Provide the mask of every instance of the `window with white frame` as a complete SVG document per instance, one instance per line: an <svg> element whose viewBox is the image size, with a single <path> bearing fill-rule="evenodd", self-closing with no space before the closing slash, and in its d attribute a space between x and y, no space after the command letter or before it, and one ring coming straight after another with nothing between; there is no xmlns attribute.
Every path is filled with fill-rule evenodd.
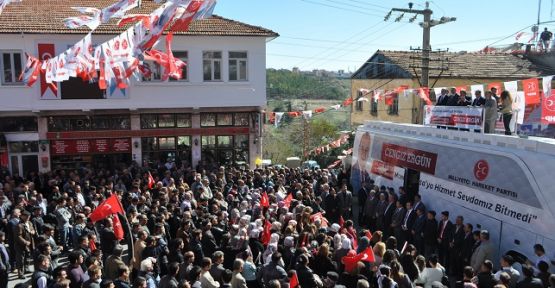
<svg viewBox="0 0 555 288"><path fill-rule="evenodd" d="M204 51L203 54L203 77L204 81L221 81L222 79L221 73L222 73L222 51Z"/></svg>
<svg viewBox="0 0 555 288"><path fill-rule="evenodd" d="M180 79L169 78L169 81L188 81L188 52L186 51L175 51L173 52L174 58L179 59L186 63L186 64L182 69L182 78Z"/></svg>
<svg viewBox="0 0 555 288"><path fill-rule="evenodd" d="M2 82L1 83L5 85L21 85L23 84L19 77L22 72L23 63L22 62L22 51L0 51L1 57L0 62Z"/></svg>
<svg viewBox="0 0 555 288"><path fill-rule="evenodd" d="M247 65L248 61L247 52L229 52L229 81L248 81Z"/></svg>

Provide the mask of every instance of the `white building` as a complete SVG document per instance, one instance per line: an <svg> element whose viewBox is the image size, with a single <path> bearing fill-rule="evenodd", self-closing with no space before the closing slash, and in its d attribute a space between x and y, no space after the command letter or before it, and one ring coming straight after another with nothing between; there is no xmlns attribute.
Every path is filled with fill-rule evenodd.
<svg viewBox="0 0 555 288"><path fill-rule="evenodd" d="M0 141L0 164L14 173L26 174L31 171L44 172L58 168L76 168L83 165L105 166L134 161L140 164L153 164L170 161L192 165L228 164L244 162L253 166L256 158L261 155L261 112L266 104L266 42L278 36L276 32L216 16L195 22L188 32L175 33L172 49L175 55L188 63L183 80L160 82L160 73L154 73L152 79L133 80L126 90L103 91L98 89L98 85L86 83L77 78L57 84L57 92L39 81L29 89L18 80L27 53L40 57L46 54L58 55L86 35L88 28L71 30L64 27L61 19L78 14L70 6L106 6L108 2L101 0L87 1L86 5L78 0L57 1L33 0L9 5L0 16L0 133L4 141ZM100 44L125 30L113 21L99 27L92 36L93 43ZM149 13L158 5L152 1L143 1L142 7L128 13ZM163 38L158 48L164 50Z"/></svg>

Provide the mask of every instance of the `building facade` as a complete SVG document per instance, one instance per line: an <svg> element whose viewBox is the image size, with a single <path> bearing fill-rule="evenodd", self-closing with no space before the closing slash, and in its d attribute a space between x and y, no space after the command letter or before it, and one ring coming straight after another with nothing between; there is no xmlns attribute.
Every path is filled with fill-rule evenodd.
<svg viewBox="0 0 555 288"><path fill-rule="evenodd" d="M158 165L172 162L192 167L231 164L243 164L252 166L261 153L262 135L261 113L266 105L266 42L279 35L273 31L217 16L194 22L188 31L175 33L172 48L174 55L187 63L181 80L161 81L160 67L153 63L148 63L153 72L151 78L131 79L129 88L100 90L96 83L86 83L76 77L51 87L39 81L32 87L26 87L18 78L25 63L25 52L32 55L59 54L86 35L87 29L70 30L64 27L59 15L72 16L69 2L50 9L61 13L41 14L40 23L32 21L42 11L28 6L40 6L45 0L38 0L9 5L0 16L0 135L0 164L14 173L45 172L55 169L75 169L83 166L100 167L113 167L119 163L128 164L134 161L140 165ZM103 43L125 30L110 22L99 27L92 36L94 44ZM156 8L154 1L144 1L142 7L128 13L148 13ZM86 5L100 7L105 3L99 0ZM163 39L157 48L164 51Z"/></svg>
<svg viewBox="0 0 555 288"><path fill-rule="evenodd" d="M369 120L380 121L388 121L398 123L422 123L422 102L420 98L413 95L406 97L399 95L395 98L392 105L386 105L385 100L372 101L372 95L366 96L370 101L357 101L362 96L361 89L390 91L402 86L412 89L420 87L420 80L421 72L418 53L405 51L384 51L378 50L351 76L351 96L354 101L352 106L351 121L353 127L360 125ZM535 65L520 55L505 54L460 53L445 53L440 57L435 55L434 60L440 58L445 61L440 65L432 61L430 65L434 68L430 72L429 88L440 87L455 87L498 82L505 82L541 76L544 69ZM435 93L430 88L430 99L435 102Z"/></svg>

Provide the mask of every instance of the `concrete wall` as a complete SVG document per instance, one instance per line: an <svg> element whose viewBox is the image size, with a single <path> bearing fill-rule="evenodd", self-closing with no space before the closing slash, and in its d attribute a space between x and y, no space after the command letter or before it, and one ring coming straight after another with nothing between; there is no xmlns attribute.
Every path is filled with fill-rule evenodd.
<svg viewBox="0 0 555 288"><path fill-rule="evenodd" d="M40 98L40 84L38 80L33 87L0 85L0 112L59 110L66 110L85 109L89 110L102 109L128 109L193 107L197 108L210 107L234 107L249 106L262 107L266 105L266 62L265 58L266 48L266 39L262 37L207 37L175 36L172 47L173 51L188 51L188 67L189 81L183 82L137 82L133 78L127 92L128 97L123 99L75 100L45 100ZM10 35L2 34L0 38L0 50L18 50L37 56L37 44L42 43L54 43L58 55L80 39L83 35ZM228 82L228 51L248 51L248 81L240 82ZM203 82L202 51L222 51L222 82ZM101 43L111 37L105 36L93 36L93 43ZM164 50L164 39L156 48Z"/></svg>

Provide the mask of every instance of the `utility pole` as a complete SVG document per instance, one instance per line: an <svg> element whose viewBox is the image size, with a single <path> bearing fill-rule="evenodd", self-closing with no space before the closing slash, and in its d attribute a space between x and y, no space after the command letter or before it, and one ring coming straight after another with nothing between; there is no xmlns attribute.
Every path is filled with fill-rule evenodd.
<svg viewBox="0 0 555 288"><path fill-rule="evenodd" d="M418 23L423 29L422 58L421 76L420 83L422 87L429 87L430 54L431 50L430 40L432 27L450 22L456 21L456 17L441 17L440 20L432 20L433 11L429 7L429 2L425 2L425 9L421 10L412 9L414 3L408 2L409 8L392 8L390 12L385 17L384 21L388 20L393 12L401 12L402 14L395 19L395 22L400 22L405 13L414 14L409 20L410 23L414 22L418 15L423 15L423 22ZM420 110L416 113L421 113L424 102L420 99Z"/></svg>

